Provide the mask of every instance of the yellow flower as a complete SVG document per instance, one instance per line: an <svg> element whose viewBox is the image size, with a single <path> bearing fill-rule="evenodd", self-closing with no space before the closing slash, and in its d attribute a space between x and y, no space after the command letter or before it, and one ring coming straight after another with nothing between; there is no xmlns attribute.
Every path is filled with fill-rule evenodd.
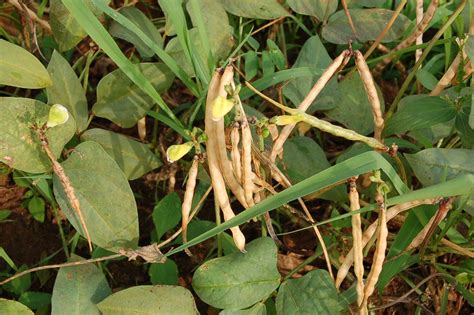
<svg viewBox="0 0 474 315"><path fill-rule="evenodd" d="M167 149L166 154L168 162L172 163L180 159L190 151L193 147L193 142L191 141L183 144L177 145L172 145Z"/></svg>
<svg viewBox="0 0 474 315"><path fill-rule="evenodd" d="M213 120L217 121L221 119L233 108L234 104L234 102L222 96L218 96L212 103L212 114Z"/></svg>
<svg viewBox="0 0 474 315"><path fill-rule="evenodd" d="M49 129L50 128L66 123L69 118L69 113L67 109L67 108L60 104L55 104L51 106L49 113L48 120L46 125Z"/></svg>
<svg viewBox="0 0 474 315"><path fill-rule="evenodd" d="M270 122L280 126L291 124L295 124L301 121L302 121L302 116L298 115L282 115L280 116L276 116L271 119Z"/></svg>

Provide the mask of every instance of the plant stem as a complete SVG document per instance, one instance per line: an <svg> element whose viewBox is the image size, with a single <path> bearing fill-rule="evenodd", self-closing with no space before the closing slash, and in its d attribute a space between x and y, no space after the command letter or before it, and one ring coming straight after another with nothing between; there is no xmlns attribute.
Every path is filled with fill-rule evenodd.
<svg viewBox="0 0 474 315"><path fill-rule="evenodd" d="M411 82L415 76L418 69L426 58L429 53L434 46L436 42L444 33L447 29L456 19L463 10L467 0L463 0L456 9L445 24L441 27L431 40L426 48L410 72L399 91L389 110L387 111L386 115L386 119L390 118L396 110L400 101Z"/></svg>

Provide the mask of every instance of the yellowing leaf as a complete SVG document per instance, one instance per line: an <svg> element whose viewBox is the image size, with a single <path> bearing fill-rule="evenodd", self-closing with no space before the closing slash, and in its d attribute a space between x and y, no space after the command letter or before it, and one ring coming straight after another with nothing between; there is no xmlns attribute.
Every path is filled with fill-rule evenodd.
<svg viewBox="0 0 474 315"><path fill-rule="evenodd" d="M54 104L50 109L47 123L47 127L50 128L66 123L69 118L69 113L67 109L67 108L60 104Z"/></svg>
<svg viewBox="0 0 474 315"><path fill-rule="evenodd" d="M217 121L221 119L233 108L234 104L234 102L222 96L218 96L213 102L211 106L212 106L212 112L213 120Z"/></svg>
<svg viewBox="0 0 474 315"><path fill-rule="evenodd" d="M177 145L173 145L168 148L166 152L166 154L168 162L172 163L180 159L185 155L191 150L193 146L193 142L190 141L183 144Z"/></svg>

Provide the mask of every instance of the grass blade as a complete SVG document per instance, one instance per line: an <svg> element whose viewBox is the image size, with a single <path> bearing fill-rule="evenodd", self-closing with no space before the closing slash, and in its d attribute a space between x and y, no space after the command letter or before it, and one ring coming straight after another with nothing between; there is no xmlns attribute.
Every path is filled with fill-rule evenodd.
<svg viewBox="0 0 474 315"><path fill-rule="evenodd" d="M184 132L184 128L179 120L175 116L152 85L133 63L127 59L111 36L91 11L85 2L72 0L64 0L63 3L82 27L84 28L89 35L104 51L122 70L132 81L151 97L166 114L176 123L174 127L177 132Z"/></svg>
<svg viewBox="0 0 474 315"><path fill-rule="evenodd" d="M97 0L93 0L94 5L117 22L139 37L170 69L191 91L196 97L199 93L197 87L197 86L181 67L175 62L175 60L160 47L138 27L127 18L118 12L117 12L111 8L106 4L102 2Z"/></svg>

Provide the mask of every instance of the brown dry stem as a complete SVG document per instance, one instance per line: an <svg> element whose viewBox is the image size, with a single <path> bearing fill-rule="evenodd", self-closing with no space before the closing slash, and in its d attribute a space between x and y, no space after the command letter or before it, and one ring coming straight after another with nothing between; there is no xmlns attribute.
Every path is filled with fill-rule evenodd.
<svg viewBox="0 0 474 315"><path fill-rule="evenodd" d="M52 165L53 171L58 177L60 182L63 187L65 193L70 205L77 215L79 219L83 232L87 240L90 252L93 250L91 238L87 227L85 221L83 214L81 210L80 203L75 193L75 191L69 178L66 174L61 164L57 162L56 158L52 152L49 146L48 140L45 133L46 130L43 128L39 128L38 132L42 147L49 159Z"/></svg>

